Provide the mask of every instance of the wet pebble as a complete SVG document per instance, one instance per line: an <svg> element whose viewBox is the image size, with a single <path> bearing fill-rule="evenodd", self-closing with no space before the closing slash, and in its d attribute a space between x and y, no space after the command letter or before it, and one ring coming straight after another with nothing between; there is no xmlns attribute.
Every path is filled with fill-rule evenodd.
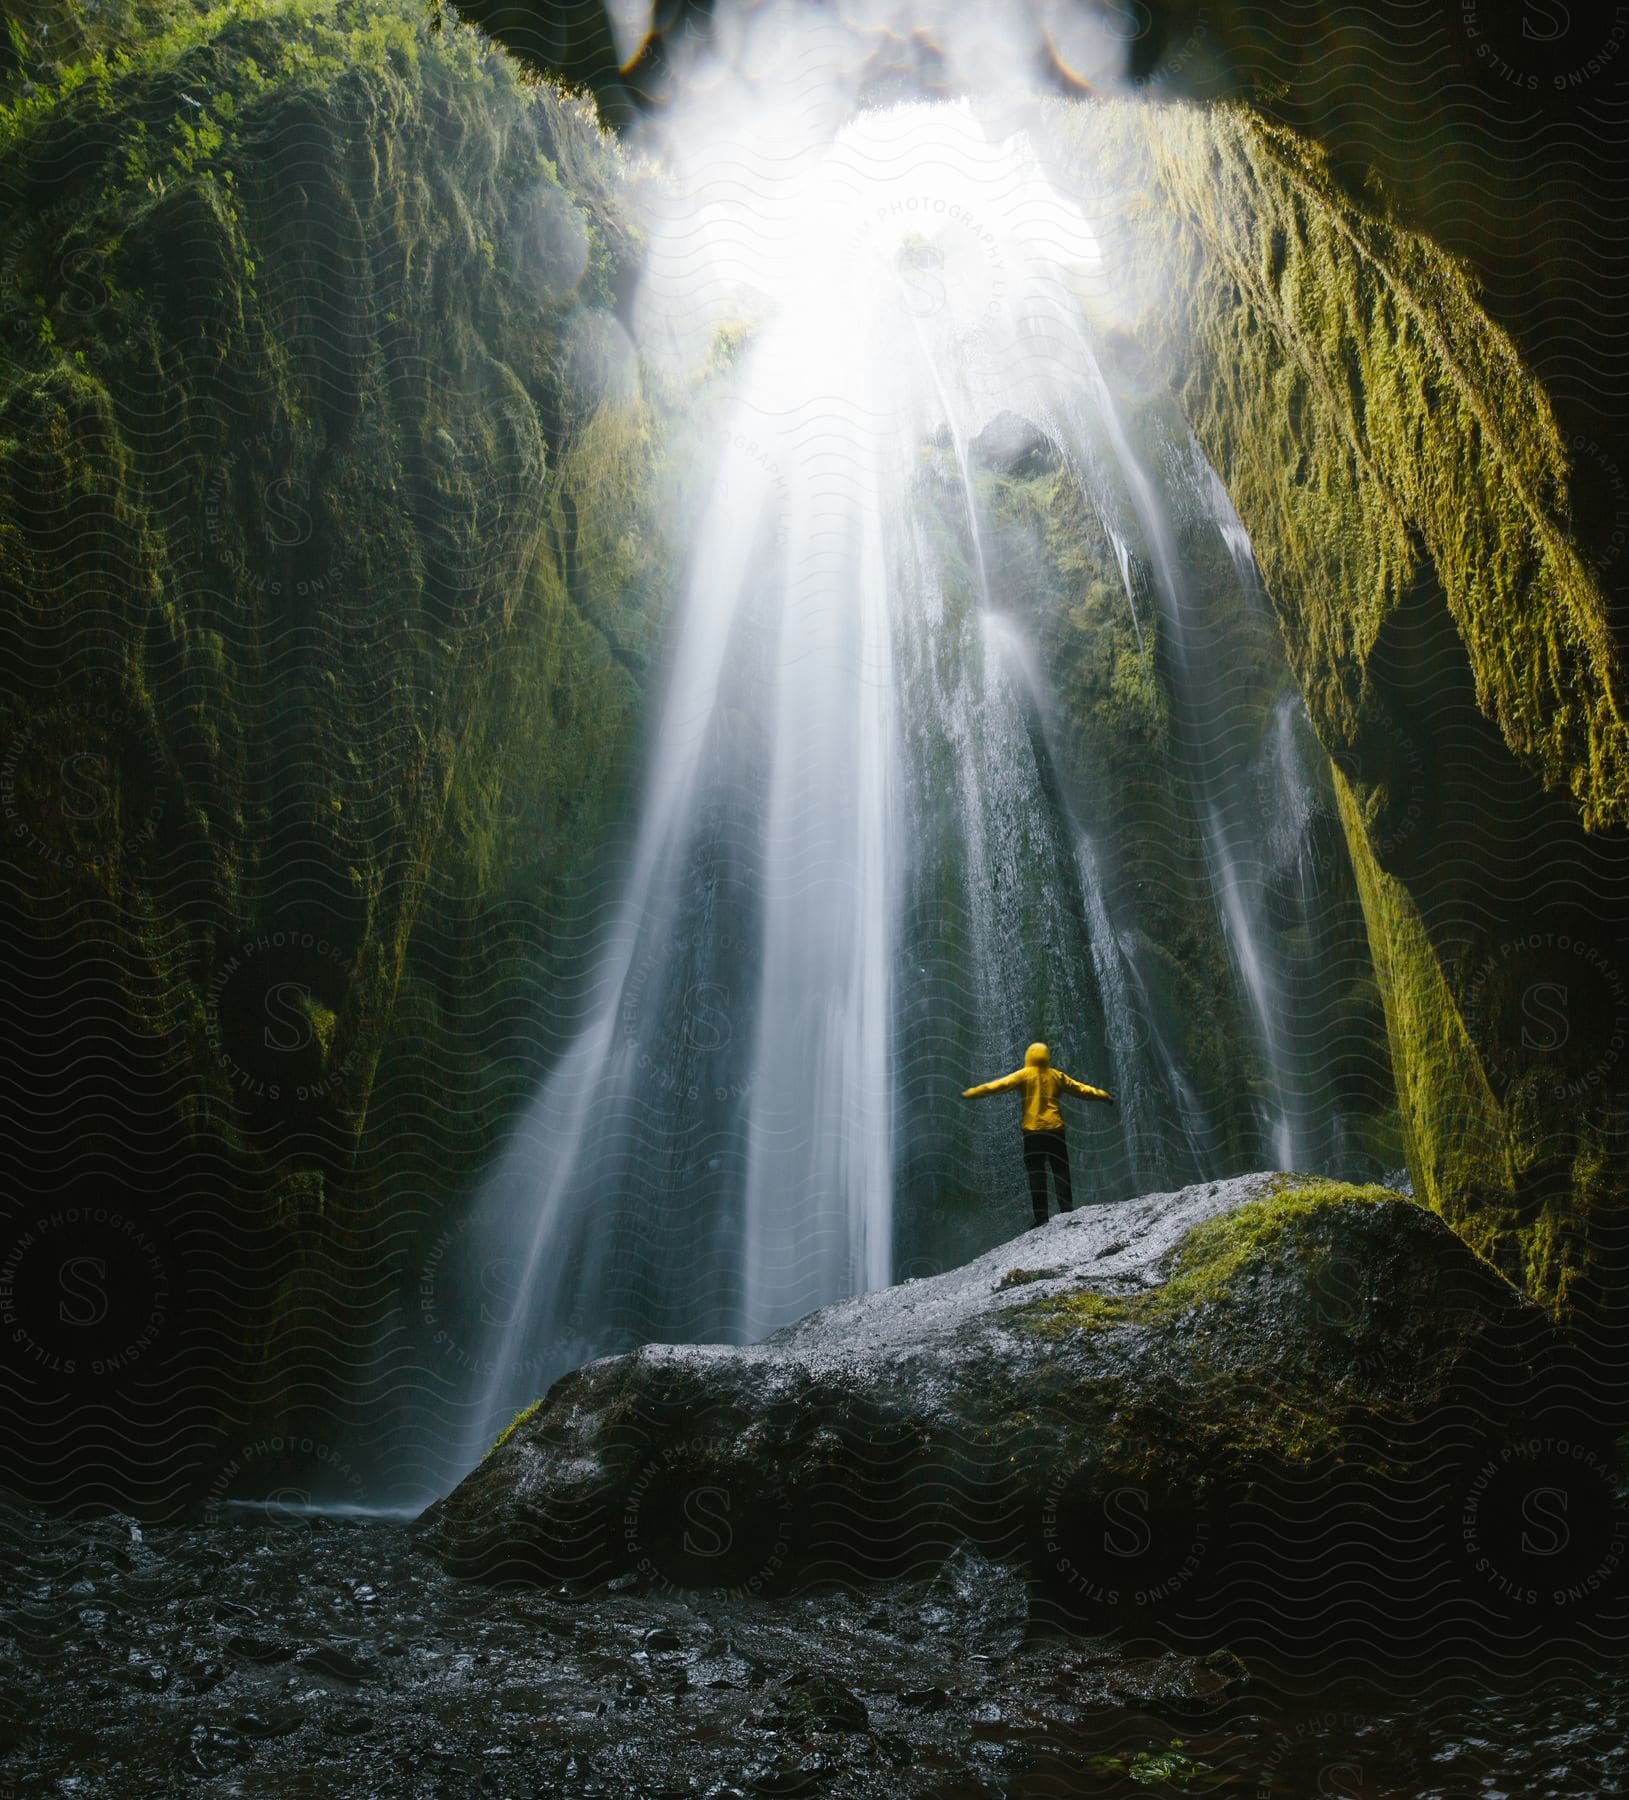
<svg viewBox="0 0 1629 1800"><path fill-rule="evenodd" d="M216 1775L233 1766L244 1754L244 1742L239 1732L227 1727L200 1723L191 1727L184 1739L180 1761L182 1768L188 1772L203 1775Z"/></svg>
<svg viewBox="0 0 1629 1800"><path fill-rule="evenodd" d="M137 1692L154 1693L162 1692L170 1685L171 1671L166 1664L159 1662L136 1662L114 1671L111 1678Z"/></svg>
<svg viewBox="0 0 1629 1800"><path fill-rule="evenodd" d="M280 1639L259 1637L247 1634L235 1634L227 1640L226 1649L234 1655L250 1662L268 1664L290 1660L296 1653L296 1645Z"/></svg>
<svg viewBox="0 0 1629 1800"><path fill-rule="evenodd" d="M179 1673L179 1680L183 1690L192 1695L199 1695L208 1691L219 1683L227 1673L225 1664L215 1659L204 1659L184 1666Z"/></svg>
<svg viewBox="0 0 1629 1800"><path fill-rule="evenodd" d="M331 1735L343 1737L359 1736L373 1729L375 1721L370 1713L341 1713L329 1717L324 1723L324 1730Z"/></svg>
<svg viewBox="0 0 1629 1800"><path fill-rule="evenodd" d="M256 1711L246 1711L234 1716L231 1722L233 1728L247 1738L260 1739L285 1736L300 1728L305 1722L305 1714L301 1708L290 1706Z"/></svg>
<svg viewBox="0 0 1629 1800"><path fill-rule="evenodd" d="M355 1685L360 1685L378 1679L379 1671L374 1665L332 1645L319 1645L301 1649L297 1654L297 1660L301 1667ZM402 1646L395 1646L388 1653L401 1654Z"/></svg>

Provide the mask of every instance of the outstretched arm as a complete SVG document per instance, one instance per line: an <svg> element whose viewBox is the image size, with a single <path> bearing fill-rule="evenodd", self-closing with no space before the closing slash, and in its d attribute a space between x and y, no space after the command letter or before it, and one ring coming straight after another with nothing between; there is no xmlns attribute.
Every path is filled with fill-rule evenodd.
<svg viewBox="0 0 1629 1800"><path fill-rule="evenodd" d="M964 1090L963 1097L967 1098L980 1097L1016 1088L1022 1083L1025 1071L1021 1069L1010 1074Z"/></svg>
<svg viewBox="0 0 1629 1800"><path fill-rule="evenodd" d="M1067 1090L1083 1098L1113 1103L1113 1096L1106 1091L1085 1084L1059 1071L1063 1082Z"/></svg>

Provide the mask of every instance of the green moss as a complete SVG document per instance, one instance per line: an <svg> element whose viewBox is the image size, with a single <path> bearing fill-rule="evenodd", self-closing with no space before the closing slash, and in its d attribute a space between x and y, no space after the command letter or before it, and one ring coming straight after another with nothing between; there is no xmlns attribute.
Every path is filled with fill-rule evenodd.
<svg viewBox="0 0 1629 1800"><path fill-rule="evenodd" d="M328 1058L331 1052L338 1021L338 1014L310 993L302 993L298 1002L310 1026L315 1039L324 1059Z"/></svg>
<svg viewBox="0 0 1629 1800"><path fill-rule="evenodd" d="M1329 1207L1398 1199L1393 1190L1328 1181L1306 1181L1291 1176L1268 1195L1191 1229L1174 1249L1165 1281L1158 1287L1133 1295L1110 1295L1089 1289L1040 1301L1023 1311L1025 1325L1046 1335L1127 1325L1157 1329L1195 1323L1199 1310L1224 1304L1246 1280L1292 1255L1303 1258L1319 1254L1299 1228L1315 1214Z"/></svg>
<svg viewBox="0 0 1629 1800"><path fill-rule="evenodd" d="M1188 1793L1232 1780L1208 1763L1184 1752L1184 1740L1173 1739L1167 1748L1149 1748L1126 1754L1094 1754L1086 1759L1087 1767L1104 1776L1123 1777L1139 1787L1158 1787L1177 1783Z"/></svg>
<svg viewBox="0 0 1629 1800"><path fill-rule="evenodd" d="M1566 535L1567 450L1543 390L1478 304L1472 279L1448 254L1385 218L1359 212L1313 147L1238 107L1201 109L1111 106L1065 114L1062 135L1093 138L1158 199L1138 220L1164 282L1149 294L1140 330L1178 366L1183 407L1248 526L1282 617L1303 692L1326 744L1353 742L1362 691L1347 680L1425 558L1434 568L1472 662L1478 697L1514 752L1572 797L1587 825L1629 818L1629 740L1604 600Z"/></svg>
<svg viewBox="0 0 1629 1800"><path fill-rule="evenodd" d="M324 1252L266 1268L220 1245L248 1365L279 1332L344 1318L359 1292L403 1274L377 1225L387 1196L413 1195L415 1243L432 1242L537 1069L526 1010L550 1011L580 923L563 897L587 884L626 797L670 567L656 524L667 402L620 362L609 306L636 244L626 165L585 102L524 79L477 31L432 21L415 0L242 0L216 7L107 1L24 46L35 93L0 89L0 167L12 191L51 196L0 218L0 328L15 351L0 376L0 575L18 667L0 722L18 769L10 825L61 878L21 893L17 934L61 954L65 918L92 918L116 1017L143 1033L138 1061L162 1070L147 1127L167 1167L199 1157L235 1194L234 1232L319 1221ZM95 755L100 804L69 813L51 801L52 774L73 754ZM569 211L583 230L588 266L550 288L551 224ZM261 993L304 1014L268 1031Z"/></svg>
<svg viewBox="0 0 1629 1800"><path fill-rule="evenodd" d="M1253 1262L1279 1259L1295 1229L1317 1212L1330 1207L1394 1201L1400 1196L1385 1187L1286 1176L1278 1179L1268 1195L1195 1227L1182 1240L1175 1253L1172 1278L1161 1291L1169 1296L1166 1309L1171 1313L1222 1298L1227 1290Z"/></svg>
<svg viewBox="0 0 1629 1800"><path fill-rule="evenodd" d="M1141 1297L1128 1298L1106 1295L1093 1290L1082 1290L1074 1294L1055 1297L1038 1304L1025 1322L1043 1335L1058 1336L1067 1331L1095 1331L1119 1324L1145 1322L1145 1312Z"/></svg>
<svg viewBox="0 0 1629 1800"><path fill-rule="evenodd" d="M754 329L745 322L735 321L719 326L715 331L706 366L707 374L714 375L726 372L736 364L751 341Z"/></svg>
<svg viewBox="0 0 1629 1800"><path fill-rule="evenodd" d="M1006 1273L997 1284L996 1291L1004 1291L1045 1279L1058 1272L1054 1271L1014 1268Z"/></svg>
<svg viewBox="0 0 1629 1800"><path fill-rule="evenodd" d="M1537 904L1499 906L1480 883L1480 863L1532 854L1516 838L1545 842L1544 929L1600 939L1599 915L1555 898L1570 880L1583 893L1598 889L1598 856L1586 837L1629 820L1629 746L1621 649L1611 636L1605 597L1570 536L1569 450L1542 385L1479 303L1474 277L1452 257L1332 177L1323 151L1241 107L1152 107L1114 103L1055 107L1045 134L1059 181L1120 184L1107 206L1127 231L1119 290L1099 304L1163 374L1249 531L1315 733L1337 763L1340 807L1384 1004L1405 1145L1416 1192L1477 1247L1552 1308L1616 1278L1592 1262L1618 1233L1602 1227L1629 1184L1629 1159L1595 1128L1621 1101L1621 1079L1593 1105L1523 1069L1518 1006L1475 1006L1474 975L1531 926ZM1454 773L1474 739L1480 778ZM1530 819L1515 821L1512 802L1531 791Z"/></svg>
<svg viewBox="0 0 1629 1800"><path fill-rule="evenodd" d="M297 1234L310 1231L324 1214L326 1205L325 1178L322 1170L308 1168L291 1171L280 1178L273 1192L272 1217L286 1231Z"/></svg>
<svg viewBox="0 0 1629 1800"><path fill-rule="evenodd" d="M540 1410L545 1403L545 1398L540 1398L520 1411L501 1432L483 1458L484 1462L498 1451L506 1443L516 1430L528 1423Z"/></svg>
<svg viewBox="0 0 1629 1800"><path fill-rule="evenodd" d="M1124 1296L1081 1290L1016 1307L1010 1317L1019 1328L1086 1352L1087 1369L1074 1377L1078 1400L1102 1412L1093 1425L1093 1444L1108 1466L1142 1479L1182 1466L1199 1481L1215 1459L1264 1458L1302 1464L1342 1452L1353 1419L1373 1407L1372 1375L1354 1355L1345 1329L1321 1327L1316 1309L1296 1337L1298 1356L1268 1371L1261 1354L1262 1339L1285 1328L1285 1296L1316 1306L1319 1293L1338 1292L1350 1233L1343 1228L1343 1211L1402 1199L1388 1189L1289 1176L1260 1198L1192 1229L1172 1251L1162 1286ZM1191 1379L1150 1383L1133 1404L1115 1375L1116 1335L1126 1330L1155 1334L1155 1356L1179 1358L1191 1371Z"/></svg>
<svg viewBox="0 0 1629 1800"><path fill-rule="evenodd" d="M1383 872L1375 858L1349 782L1335 769L1335 791L1357 877L1386 1018L1411 1173L1417 1196L1445 1217L1477 1250L1510 1270L1516 1184L1510 1121L1494 1096L1411 897L1401 883Z"/></svg>

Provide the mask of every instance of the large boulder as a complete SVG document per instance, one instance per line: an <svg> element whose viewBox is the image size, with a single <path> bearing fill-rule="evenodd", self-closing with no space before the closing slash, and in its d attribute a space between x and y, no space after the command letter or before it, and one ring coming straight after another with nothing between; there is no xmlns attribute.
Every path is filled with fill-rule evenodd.
<svg viewBox="0 0 1629 1800"><path fill-rule="evenodd" d="M1565 1384L1549 1320L1425 1208L1393 1192L1263 1173L1063 1215L956 1270L826 1307L752 1347L655 1345L578 1368L517 1420L475 1471L421 1519L421 1541L455 1571L487 1578L765 1589L926 1569L962 1539L1029 1565L1038 1595L1096 1619L1211 1640L1244 1617L1350 1631L1355 1608L1430 1627L1448 1610L1511 1608L1513 1591L1586 1580L1607 1550L1595 1523L1612 1516L1611 1474L1592 1438L1554 1413ZM1538 1565L1521 1526L1538 1492L1571 1515L1573 1542L1561 1559Z"/></svg>

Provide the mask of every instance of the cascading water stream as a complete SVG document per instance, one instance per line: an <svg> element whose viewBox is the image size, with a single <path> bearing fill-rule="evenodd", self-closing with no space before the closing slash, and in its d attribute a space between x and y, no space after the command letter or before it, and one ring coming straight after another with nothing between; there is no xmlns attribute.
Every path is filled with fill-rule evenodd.
<svg viewBox="0 0 1629 1800"><path fill-rule="evenodd" d="M1126 1122L1129 1158L1136 1186L1178 1187L1218 1166L1216 1137L1200 1101L1167 1043L1129 935L1116 932L1106 906L1096 848L1084 831L1077 837L1077 852L1094 958L1109 1020L1108 1041L1117 1093L1129 1097ZM1174 1121L1174 1133L1164 1126L1167 1119Z"/></svg>
<svg viewBox="0 0 1629 1800"><path fill-rule="evenodd" d="M1321 759L1302 700L1288 687L1274 704L1253 773L1260 813L1256 831L1261 885L1288 897L1294 932L1304 946L1315 940L1323 898L1309 878L1311 834L1322 804L1316 771ZM1338 1100L1330 1082L1324 1049L1303 1022L1319 1016L1324 971L1305 947L1298 957L1280 957L1275 992L1265 998L1279 1009L1278 1052L1287 1065L1283 1088L1295 1097L1293 1140L1288 1147L1297 1161L1283 1165L1315 1169L1341 1165L1350 1149ZM1251 610L1268 625L1268 601L1250 539L1224 487L1191 434L1186 444L1190 488L1224 542Z"/></svg>
<svg viewBox="0 0 1629 1800"><path fill-rule="evenodd" d="M880 264L858 321L810 277L819 259L802 243L778 308L737 371L737 411L725 442L758 446L758 457L721 458L677 622L675 659L631 879L603 956L598 1005L558 1062L483 1198L470 1261L512 1253L523 1305L493 1331L467 1409L466 1458L558 1360L630 1335L757 1336L825 1301L891 1278L892 1114L890 973L896 929L891 605L917 447L937 428L950 430L977 557L979 529L953 404L920 321L897 305L898 279L872 246L856 247L849 273ZM701 988L719 997L723 1042L685 1040L686 997ZM827 171L839 191L867 159L840 146ZM718 728L726 713L740 721L734 744ZM672 1293L675 1266L687 1298Z"/></svg>
<svg viewBox="0 0 1629 1800"><path fill-rule="evenodd" d="M559 1057L482 1191L469 1259L472 1266L510 1260L524 1305L493 1316L463 1422L459 1459L468 1463L491 1440L493 1421L502 1417L604 1329L566 1304L572 1282L587 1296L602 1286L606 1244L581 1201L580 1165L592 1156L601 1186L626 1159L652 1082L651 1030L656 992L668 970L653 978L641 954L656 942L681 940L682 867L706 762L717 759L715 721L725 657L750 555L760 541L769 485L761 471L748 470L736 484L717 484L698 533L696 562L707 578L691 582L686 619L657 736L665 753L655 764L625 896L601 954L597 994L586 1021ZM539 1327L560 1341L554 1355L530 1353L526 1343ZM660 1072L672 1086L672 1064Z"/></svg>
<svg viewBox="0 0 1629 1800"><path fill-rule="evenodd" d="M987 610L990 604L990 585L978 513L978 506L969 469L969 451L966 437L958 431L956 415L939 369L930 352L919 326L913 316L912 327L916 345L938 401L943 409L947 434L950 440L952 458L960 484L976 571L979 605Z"/></svg>
<svg viewBox="0 0 1629 1800"><path fill-rule="evenodd" d="M1103 1007L1106 1043L1125 1143L1129 1178L1136 1189L1150 1189L1197 1179L1216 1164L1214 1141L1203 1110L1166 1044L1132 945L1114 927L1104 891L1098 853L1089 835L1071 820L1087 943ZM1044 683L1030 651L1006 620L990 614L986 633L1023 681L1039 731L1045 707ZM1176 1132L1164 1128L1162 1121L1175 1121Z"/></svg>
<svg viewBox="0 0 1629 1800"><path fill-rule="evenodd" d="M846 463L807 495L808 516L797 515L789 559L795 574L784 605L772 702L777 727L764 840L763 955L748 1113L742 1331L754 1338L843 1293L886 1284L891 1273L891 1097L887 1055L894 911L887 852L891 814L890 639L882 516L891 480L875 445L845 431L838 439ZM813 322L794 321L781 340L805 377Z"/></svg>
<svg viewBox="0 0 1629 1800"><path fill-rule="evenodd" d="M1104 526L1104 555L1117 564L1140 651L1131 546L1145 547L1193 724L1188 742L1211 882L1272 1076L1276 1135L1288 1164L1297 1148L1273 963L1261 933L1238 754L1209 710L1164 504L1135 454L1060 268L1090 263L1095 242L1077 206L1050 190L1022 137L990 138L963 107L940 104L859 117L811 160L731 141L692 170L669 230L653 232L640 344L690 370L706 348L705 321L758 320L732 371L725 426L709 435L708 498L693 530L629 874L602 938L591 1000L478 1197L463 1242L467 1293L498 1263L519 1303L489 1310L449 1435L451 1464L467 1468L513 1411L587 1356L649 1340L752 1339L831 1299L894 1279L900 1170L931 1191L974 1176L973 1227L987 1242L1025 1202L1008 1120L951 1113L965 1082L1009 1068L1043 1028L1063 1065L1115 1083L1122 1107L1081 1124L1097 1195L1109 1197L1212 1173L1216 1150L1205 1102L1170 1046L1130 919L1116 917L1101 853L1062 797L1046 726L1046 675L996 609L972 454L978 433L1006 411L1037 422ZM966 1166L947 1171L934 1146L952 1128L969 1133ZM916 305L937 256L946 278ZM949 438L951 472L931 448Z"/></svg>
<svg viewBox="0 0 1629 1800"><path fill-rule="evenodd" d="M1072 342L1078 351L1076 384L1051 397L1037 395L1038 411L1090 467L1095 443L1105 443L1144 544L1172 648L1171 664L1177 683L1178 717L1189 747L1189 767L1213 892L1241 988L1257 1035L1271 1093L1263 1123L1277 1166L1294 1169L1311 1159L1286 1028L1289 1010L1285 978L1263 917L1261 827L1254 813L1251 762L1237 728L1231 673L1200 640L1202 625L1192 616L1183 566L1173 538L1167 510L1134 447L1081 319L1068 316L1049 320L1049 343ZM1100 509L1112 511L1112 497L1098 486ZM1090 418L1083 417L1081 402L1090 395Z"/></svg>

